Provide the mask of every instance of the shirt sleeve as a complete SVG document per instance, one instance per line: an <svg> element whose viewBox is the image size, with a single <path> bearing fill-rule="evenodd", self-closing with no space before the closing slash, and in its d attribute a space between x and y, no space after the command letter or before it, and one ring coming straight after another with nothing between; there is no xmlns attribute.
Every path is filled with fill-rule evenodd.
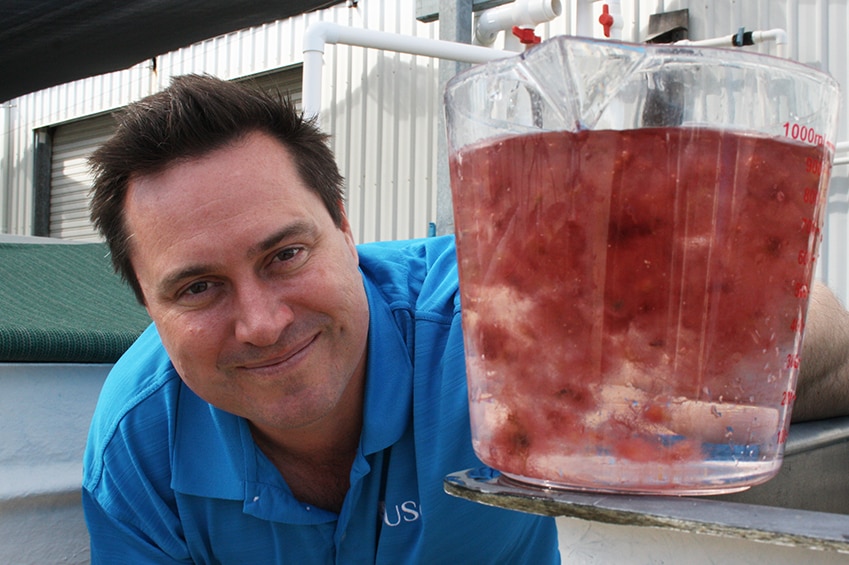
<svg viewBox="0 0 849 565"><path fill-rule="evenodd" d="M129 522L107 512L87 490L83 488L82 501L90 537L91 561L92 565L123 563L131 563L139 565L154 564L163 564L192 563L191 559L181 551L167 551L147 535Z"/></svg>
<svg viewBox="0 0 849 565"><path fill-rule="evenodd" d="M99 401L85 454L82 499L86 522L89 531L92 563L128 563L139 564L192 563L184 536L175 495L171 487L171 456L173 441L172 421L161 416L172 408L173 394L150 395L116 417L108 408L117 400L107 392ZM179 386L175 379L162 388Z"/></svg>

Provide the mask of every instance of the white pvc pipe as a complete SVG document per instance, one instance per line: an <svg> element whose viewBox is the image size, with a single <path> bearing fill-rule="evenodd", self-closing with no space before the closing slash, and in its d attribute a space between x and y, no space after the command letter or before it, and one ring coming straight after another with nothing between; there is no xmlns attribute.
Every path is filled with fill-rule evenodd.
<svg viewBox="0 0 849 565"><path fill-rule="evenodd" d="M787 34L785 30L779 28L763 31L752 31L753 42L757 43L769 40L774 40L779 45L785 45L788 43Z"/></svg>
<svg viewBox="0 0 849 565"><path fill-rule="evenodd" d="M593 21L593 0L576 0L573 5L574 7L575 35L582 37L592 37L594 28Z"/></svg>
<svg viewBox="0 0 849 565"><path fill-rule="evenodd" d="M304 36L304 50L302 107L305 117L317 119L320 111L323 58L325 44L344 44L379 49L477 64L497 59L516 55L516 53L462 43L396 34L387 32L357 28L321 21L308 26Z"/></svg>
<svg viewBox="0 0 849 565"><path fill-rule="evenodd" d="M833 161L833 165L842 165L849 164L849 141L844 142L839 142L835 144L835 156Z"/></svg>
<svg viewBox="0 0 849 565"><path fill-rule="evenodd" d="M781 29L773 29L762 31L752 31L752 41L756 44L766 41L774 41L777 46L777 55L781 57L785 57L785 47L788 43L787 34L785 30ZM725 47L733 47L735 34L726 36L694 41L684 40L674 43L678 45L708 46Z"/></svg>
<svg viewBox="0 0 849 565"><path fill-rule="evenodd" d="M478 16L475 28L476 41L482 45L491 45L495 40L498 33L503 30L509 30L514 26L527 26L534 27L538 24L548 22L562 14L562 5L560 0L514 0L513 2L485 10Z"/></svg>

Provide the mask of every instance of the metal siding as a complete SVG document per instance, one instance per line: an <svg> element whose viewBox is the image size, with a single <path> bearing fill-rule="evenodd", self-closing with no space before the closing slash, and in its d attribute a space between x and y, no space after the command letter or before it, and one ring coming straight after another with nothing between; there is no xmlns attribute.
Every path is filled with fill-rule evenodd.
<svg viewBox="0 0 849 565"><path fill-rule="evenodd" d="M89 191L91 184L91 175L86 161L91 153L113 133L115 126L111 114L96 116L73 122L57 127L54 135L51 174L50 220L50 237L83 241L97 241L101 239L89 219ZM280 71L247 78L254 86L268 90L277 89L289 95L296 104L300 104L301 84L301 70L299 66Z"/></svg>
<svg viewBox="0 0 849 565"><path fill-rule="evenodd" d="M111 115L101 115L65 125L56 129L53 140L53 153L51 173L50 218L50 236L54 237L84 241L97 241L101 239L89 220L89 199L88 194L91 183L91 176L87 162L89 155L112 134L115 128Z"/></svg>
<svg viewBox="0 0 849 565"><path fill-rule="evenodd" d="M321 121L323 127L331 133L333 148L347 184L347 207L356 239L361 242L427 236L429 222L435 221L435 165L437 116L440 109L437 94L437 62L428 58L339 44L326 46ZM361 2L356 10L341 10L328 14L328 20L336 23L409 35L436 37L437 27L416 21L412 12L395 1Z"/></svg>
<svg viewBox="0 0 849 565"><path fill-rule="evenodd" d="M297 66L279 71L252 76L243 79L245 83L255 88L259 88L272 93L278 93L289 98L299 109L301 104L302 86L302 65Z"/></svg>

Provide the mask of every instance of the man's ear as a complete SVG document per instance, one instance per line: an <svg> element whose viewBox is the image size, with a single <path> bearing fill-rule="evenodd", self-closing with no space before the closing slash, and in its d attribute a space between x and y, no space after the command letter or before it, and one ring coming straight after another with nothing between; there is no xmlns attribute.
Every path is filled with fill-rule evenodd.
<svg viewBox="0 0 849 565"><path fill-rule="evenodd" d="M344 207L344 203L340 200L338 203L341 219L339 227L340 231L342 231L346 239L354 257L358 259L358 254L356 248L356 243L353 234L353 232Z"/></svg>

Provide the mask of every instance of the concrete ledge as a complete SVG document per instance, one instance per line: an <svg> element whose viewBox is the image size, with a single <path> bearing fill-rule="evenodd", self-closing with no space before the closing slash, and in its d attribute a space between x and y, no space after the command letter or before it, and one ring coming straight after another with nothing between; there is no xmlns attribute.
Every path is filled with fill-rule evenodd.
<svg viewBox="0 0 849 565"><path fill-rule="evenodd" d="M25 466L0 466L0 563L13 565L60 564L83 565L90 563L90 553L87 534L81 502L81 464L76 462Z"/></svg>
<svg viewBox="0 0 849 565"><path fill-rule="evenodd" d="M4 520L4 516L7 511L25 508L49 508L80 503L82 464L76 461L72 462L35 465L0 465L0 520Z"/></svg>
<svg viewBox="0 0 849 565"><path fill-rule="evenodd" d="M78 489L75 493L65 492L57 492L50 495L38 495L4 501L0 507L0 563L12 565L35 565L52 564L85 565L90 563L89 539L83 515L80 493Z"/></svg>
<svg viewBox="0 0 849 565"><path fill-rule="evenodd" d="M4 565L85 564L90 562L89 539L85 524L81 501L82 457L90 421L103 381L112 365L105 364L74 364L0 363L0 563Z"/></svg>

